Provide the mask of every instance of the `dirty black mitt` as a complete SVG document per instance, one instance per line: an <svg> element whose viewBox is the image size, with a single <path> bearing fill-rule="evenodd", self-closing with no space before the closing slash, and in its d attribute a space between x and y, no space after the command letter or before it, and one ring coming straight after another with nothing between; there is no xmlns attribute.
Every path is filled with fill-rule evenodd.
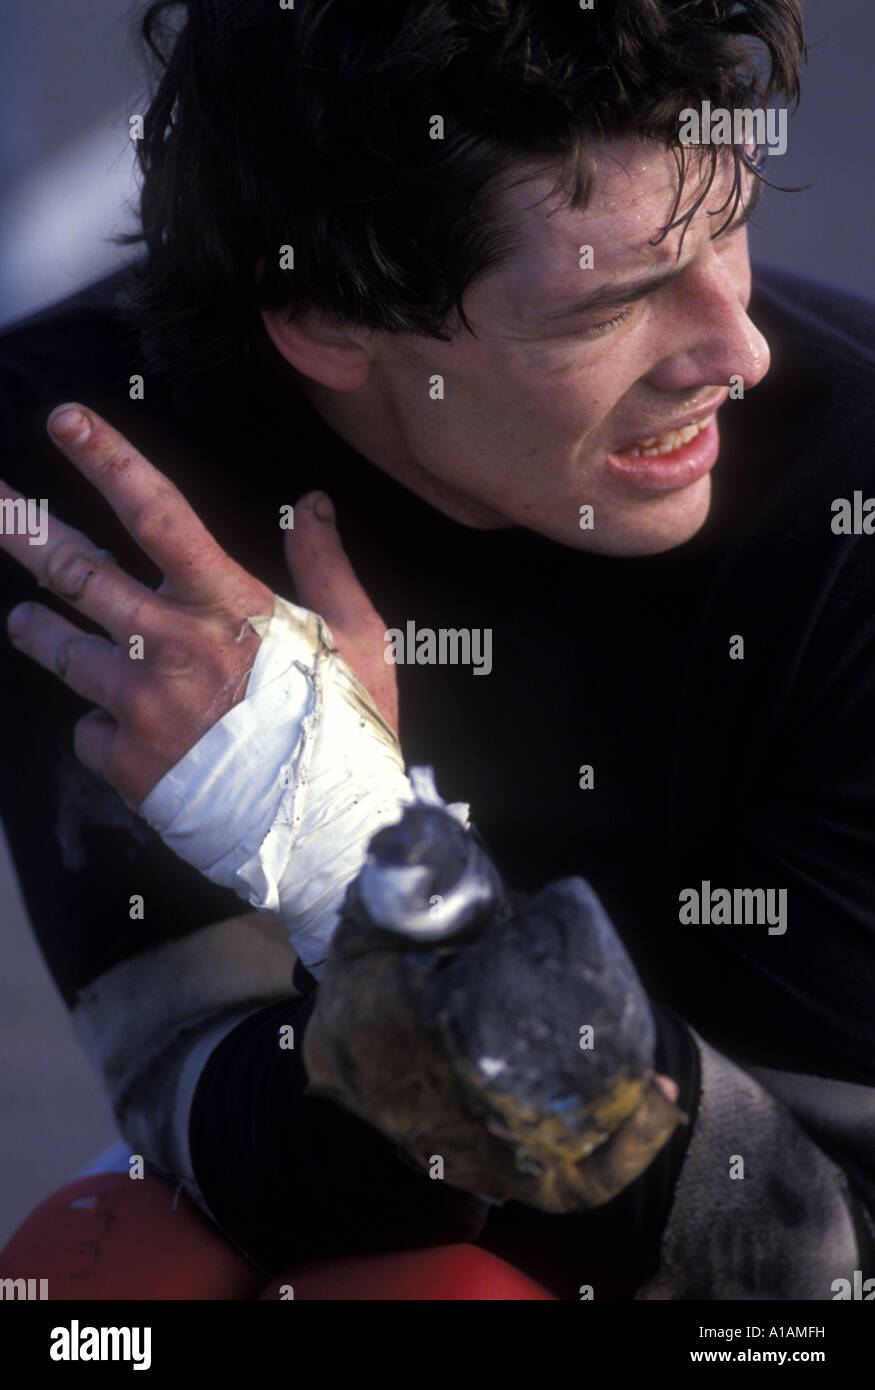
<svg viewBox="0 0 875 1390"><path fill-rule="evenodd" d="M464 1191L499 1202L514 1199L553 1214L604 1205L643 1171L684 1117L654 1083L655 1026L649 1002L629 958L591 887L578 877L551 884L528 902L506 892L476 833L439 807L417 805L372 841L366 865L349 889L305 1042L304 1060L313 1090L332 1098L391 1138L416 1166Z"/></svg>

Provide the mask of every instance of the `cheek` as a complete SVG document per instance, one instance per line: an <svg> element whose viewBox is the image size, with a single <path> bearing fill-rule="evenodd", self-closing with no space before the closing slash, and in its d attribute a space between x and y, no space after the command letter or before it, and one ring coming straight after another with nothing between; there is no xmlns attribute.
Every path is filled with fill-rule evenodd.
<svg viewBox="0 0 875 1390"><path fill-rule="evenodd" d="M486 352L465 354L422 354L416 363L406 362L404 408L409 430L420 438L420 446L433 451L440 441L456 449L462 440L469 449L473 430L481 448L500 445L504 457L528 455L549 440L554 447L576 455L641 374L627 363L633 354L631 343L605 345L600 352L571 338L541 343L492 344ZM443 378L444 399L430 403L430 412L422 409L423 381L427 385L435 374ZM445 428L435 433L432 411L442 410Z"/></svg>
<svg viewBox="0 0 875 1390"><path fill-rule="evenodd" d="M544 420L552 422L553 427L580 443L588 436L596 433L642 373L631 359L631 344L624 356L613 350L610 358L594 359L592 352L569 350L564 353L561 364L552 363L548 370L533 378L532 387L539 401Z"/></svg>
<svg viewBox="0 0 875 1390"><path fill-rule="evenodd" d="M558 450L577 452L584 440L597 429L611 405L611 384L599 380L593 373L580 368L545 374L531 367L524 377L509 382L502 400L493 404L491 415L492 428L507 438L515 451L535 449L549 442Z"/></svg>

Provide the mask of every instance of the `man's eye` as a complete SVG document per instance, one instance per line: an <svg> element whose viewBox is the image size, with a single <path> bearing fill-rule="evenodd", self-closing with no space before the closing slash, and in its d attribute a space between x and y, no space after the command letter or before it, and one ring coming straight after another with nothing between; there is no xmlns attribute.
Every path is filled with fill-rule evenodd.
<svg viewBox="0 0 875 1390"><path fill-rule="evenodd" d="M584 331L588 333L591 332L602 332L617 325L629 316L632 311L632 306L628 306L611 317L597 324L588 326Z"/></svg>

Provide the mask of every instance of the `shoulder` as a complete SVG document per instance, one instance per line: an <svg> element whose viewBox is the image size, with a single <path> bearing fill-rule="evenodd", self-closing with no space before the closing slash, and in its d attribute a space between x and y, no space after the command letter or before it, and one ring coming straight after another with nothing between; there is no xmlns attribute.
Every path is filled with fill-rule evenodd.
<svg viewBox="0 0 875 1390"><path fill-rule="evenodd" d="M93 378L106 366L137 355L136 334L121 310L133 278L133 269L124 269L51 306L3 328L0 332L0 377L16 376L20 382L28 381L36 391L41 380L49 381L57 373Z"/></svg>

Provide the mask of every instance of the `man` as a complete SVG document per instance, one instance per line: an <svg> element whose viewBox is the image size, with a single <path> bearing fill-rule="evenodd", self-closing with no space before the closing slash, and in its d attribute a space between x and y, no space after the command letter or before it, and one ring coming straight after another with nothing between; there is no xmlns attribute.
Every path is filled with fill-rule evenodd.
<svg viewBox="0 0 875 1390"><path fill-rule="evenodd" d="M689 108L756 109L796 91L802 39L796 4L776 3L728 17L710 5L626 4L587 12L551 5L433 7L247 6L193 4L145 124L143 220L150 255L127 322L108 287L5 337L7 481L90 538L84 545L54 528L38 562L16 536L3 543L118 645L76 645L67 620L20 612L14 641L104 711L77 726L78 767L67 754L75 701L18 660L5 686L7 728L22 729L39 699L38 748L22 739L4 765L6 826L46 958L110 1087L127 1138L186 1183L224 1230L268 1272L307 1255L473 1239L519 1264L566 1298L589 1286L598 1298L833 1298L836 1282L872 1265L872 932L871 597L863 531L834 531L834 501L866 492L872 316L865 306L772 273L752 294L744 222L756 199L757 163L742 143L685 150L677 133ZM288 504L315 488L330 495L298 507L287 545L298 604L321 614L384 717L393 720L384 632L489 631L493 657L487 681L468 664L399 665L400 742L407 764L433 764L442 796L466 800L505 880L526 894L563 874L583 874L597 891L650 999L657 1036L653 1064L688 1119L617 1197L595 1210L553 1216L514 1200L497 1207L410 1170L378 1131L304 1089L301 1049L279 1050L278 1028L305 1030L320 990L296 1000L277 938L174 858L132 813L238 707L259 646L245 620L267 616L287 581L267 542ZM166 576L157 598L137 546L112 540L118 563L94 555L107 530L73 470L34 441L51 405L78 399L87 409L62 446ZM745 31L765 40L772 74L761 87L742 42ZM197 517L164 491L146 459L174 480ZM146 621L144 667L122 658Z"/></svg>

